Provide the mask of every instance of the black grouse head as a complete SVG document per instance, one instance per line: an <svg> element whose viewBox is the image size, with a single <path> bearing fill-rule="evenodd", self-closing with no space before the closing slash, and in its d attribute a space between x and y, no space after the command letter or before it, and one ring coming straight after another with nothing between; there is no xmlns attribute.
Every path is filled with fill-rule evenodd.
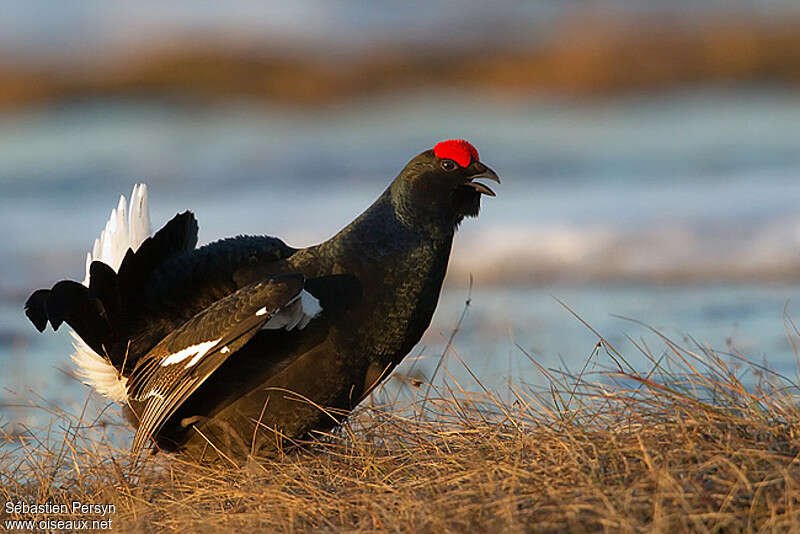
<svg viewBox="0 0 800 534"><path fill-rule="evenodd" d="M409 162L391 185L390 190L396 213L406 224L436 234L452 232L464 217L473 217L479 214L481 195L495 196L494 192L486 185L475 180L485 179L500 183L499 178L495 172L479 161L478 151L466 140L449 140L440 142L432 149L424 151Z"/></svg>

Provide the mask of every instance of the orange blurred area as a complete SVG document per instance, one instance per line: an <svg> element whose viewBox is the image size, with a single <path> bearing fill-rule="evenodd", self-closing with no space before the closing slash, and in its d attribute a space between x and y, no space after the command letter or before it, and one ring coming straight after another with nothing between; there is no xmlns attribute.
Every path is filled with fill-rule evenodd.
<svg viewBox="0 0 800 534"><path fill-rule="evenodd" d="M54 61L45 55L29 61L8 52L0 54L0 108L11 110L26 106L92 97L151 96L200 101L237 97L296 105L318 105L348 99L426 89L482 90L501 97L522 97L534 94L557 94L587 97L705 84L758 83L796 84L800 79L800 14L793 11L779 14L715 9L696 13L688 8L651 11L628 11L621 9L573 9L558 15L518 23L509 35L503 26L488 26L480 39L439 39L433 31L420 38L412 32L353 46L292 46L271 35L236 34L235 28L205 28L130 40L125 46L96 47L84 52L77 48L78 61ZM468 38L477 30L466 30Z"/></svg>

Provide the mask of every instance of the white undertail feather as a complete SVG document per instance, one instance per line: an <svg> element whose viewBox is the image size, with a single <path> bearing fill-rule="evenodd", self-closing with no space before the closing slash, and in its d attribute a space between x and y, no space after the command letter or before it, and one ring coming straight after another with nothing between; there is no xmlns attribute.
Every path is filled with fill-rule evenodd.
<svg viewBox="0 0 800 534"><path fill-rule="evenodd" d="M84 284L88 287L89 281L89 273L91 262L97 260L109 265L114 271L118 270L129 247L136 251L143 241L150 236L150 223L147 190L146 184L136 184L132 190L130 202L126 213L126 201L125 196L121 195L117 207L113 209L104 229L95 241L91 252L87 253Z"/></svg>
<svg viewBox="0 0 800 534"><path fill-rule="evenodd" d="M87 252L84 285L88 287L91 261L101 261L117 271L128 249L136 251L143 241L151 235L147 188L145 184L136 184L131 194L130 204L126 206L126 198L122 195L116 208L112 210L110 217L100 235L95 241L91 252ZM106 357L97 354L73 332L70 332L75 340L74 345L75 351L70 357L78 368L76 372L83 382L89 385L105 397L123 404L127 398L126 378L121 376Z"/></svg>
<svg viewBox="0 0 800 534"><path fill-rule="evenodd" d="M74 340L73 345L75 351L71 356L72 361L78 366L76 373L83 382L90 386L102 395L116 402L124 403L127 398L126 378L120 376L116 369L103 357L94 352L75 332L70 332Z"/></svg>

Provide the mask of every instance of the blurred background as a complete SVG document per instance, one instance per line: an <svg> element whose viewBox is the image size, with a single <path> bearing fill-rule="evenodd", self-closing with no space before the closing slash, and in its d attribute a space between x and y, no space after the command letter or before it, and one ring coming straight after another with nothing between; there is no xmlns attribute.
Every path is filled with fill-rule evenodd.
<svg viewBox="0 0 800 534"><path fill-rule="evenodd" d="M28 293L65 277L83 279L84 256L118 199L140 180L149 183L154 227L190 207L199 218L201 243L240 233L268 233L300 247L326 239L367 207L411 157L445 138L466 137L503 179L497 198L485 199L480 219L465 221L457 237L447 282L434 323L401 372L429 377L467 300L469 274L474 277L470 308L453 347L481 379L500 388L506 379L534 384L541 380L523 350L545 367L582 368L597 339L553 297L563 300L634 362L644 364L629 339L648 334L645 328L617 316L640 319L682 342L690 335L701 344L766 362L783 373L796 374L795 355L786 328L800 285L800 9L792 1L494 2L468 7L456 1L397 2L243 1L234 2L85 0L56 2L0 0L0 361L0 422L26 422L34 416L17 407L32 390L51 402L80 405L88 393L72 376L68 333L38 335L21 312ZM445 363L453 377L467 377L452 353Z"/></svg>

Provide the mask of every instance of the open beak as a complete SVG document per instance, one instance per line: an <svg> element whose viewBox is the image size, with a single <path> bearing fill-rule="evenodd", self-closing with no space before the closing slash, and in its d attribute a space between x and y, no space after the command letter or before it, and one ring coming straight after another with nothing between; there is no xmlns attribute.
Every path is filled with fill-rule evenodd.
<svg viewBox="0 0 800 534"><path fill-rule="evenodd" d="M491 169L480 163L478 163L479 167L476 174L470 176L469 181L463 185L473 188L480 193L493 197L496 196L495 192L483 183L477 182L474 180L481 179L489 180L499 184L500 180L497 174Z"/></svg>

